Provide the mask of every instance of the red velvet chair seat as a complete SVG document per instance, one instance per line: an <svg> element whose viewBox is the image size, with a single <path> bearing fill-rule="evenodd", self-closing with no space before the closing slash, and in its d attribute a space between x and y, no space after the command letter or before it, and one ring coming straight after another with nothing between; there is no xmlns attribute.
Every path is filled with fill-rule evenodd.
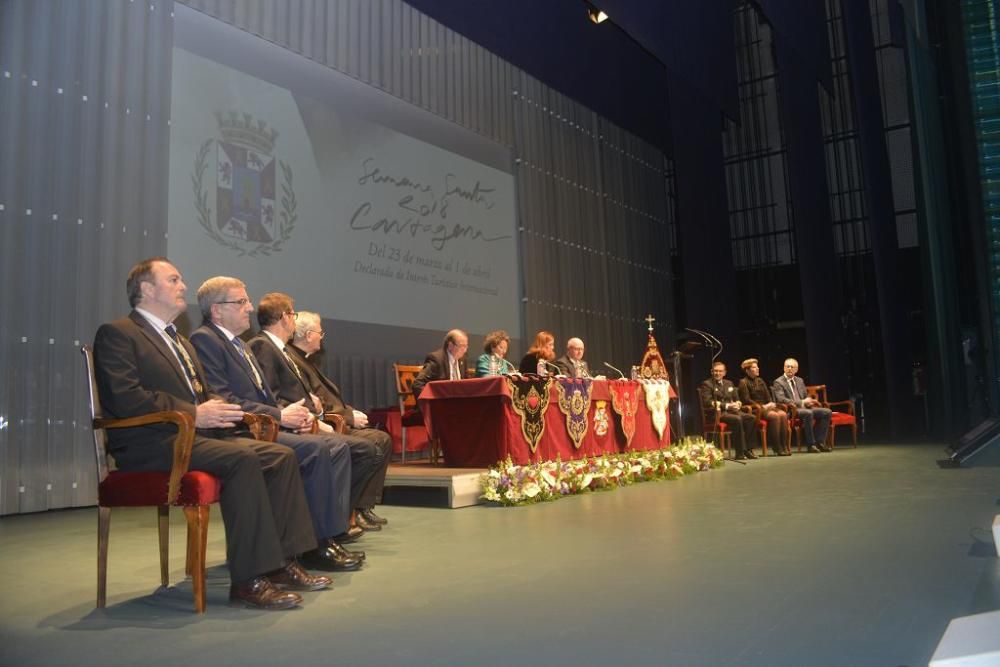
<svg viewBox="0 0 1000 667"><path fill-rule="evenodd" d="M100 483L98 491L99 505L104 507L147 506L167 505L168 472L131 472L115 471L109 473L105 480ZM207 505L218 502L222 486L221 481L210 474L200 471L190 471L182 476L180 488L176 506L192 506Z"/></svg>
<svg viewBox="0 0 1000 667"><path fill-rule="evenodd" d="M847 413L833 411L831 415L831 425L856 425L856 417Z"/></svg>

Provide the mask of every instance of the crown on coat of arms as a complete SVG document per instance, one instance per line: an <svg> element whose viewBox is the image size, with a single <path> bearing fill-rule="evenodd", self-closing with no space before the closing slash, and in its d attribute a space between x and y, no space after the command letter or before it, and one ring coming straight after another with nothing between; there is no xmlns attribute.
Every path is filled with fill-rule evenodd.
<svg viewBox="0 0 1000 667"><path fill-rule="evenodd" d="M267 123L261 119L254 122L252 114L230 111L226 116L221 112L215 112L220 132L226 141L252 149L268 155L272 152L278 133L275 129L267 127Z"/></svg>

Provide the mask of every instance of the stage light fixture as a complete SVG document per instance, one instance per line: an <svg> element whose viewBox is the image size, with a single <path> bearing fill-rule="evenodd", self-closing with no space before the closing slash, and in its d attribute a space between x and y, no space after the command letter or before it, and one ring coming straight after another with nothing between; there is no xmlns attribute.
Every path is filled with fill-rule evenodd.
<svg viewBox="0 0 1000 667"><path fill-rule="evenodd" d="M588 15L590 20L595 24L599 24L603 22L610 17L603 11L599 10L594 7L588 8Z"/></svg>

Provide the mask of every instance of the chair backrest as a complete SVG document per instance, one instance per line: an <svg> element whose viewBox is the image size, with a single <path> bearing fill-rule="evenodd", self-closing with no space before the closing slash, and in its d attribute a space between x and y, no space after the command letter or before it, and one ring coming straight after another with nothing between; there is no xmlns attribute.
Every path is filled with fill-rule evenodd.
<svg viewBox="0 0 1000 667"><path fill-rule="evenodd" d="M81 348L88 380L90 414L93 426L94 421L104 416L99 397L94 364L93 353L90 346L84 344ZM93 433L98 476L98 483L103 482L109 474L109 469L107 451L107 437L106 430L102 428L93 428Z"/></svg>
<svg viewBox="0 0 1000 667"><path fill-rule="evenodd" d="M393 365L395 375L400 411L405 412L410 409L416 409L417 402L412 390L412 384L422 368L422 365L407 365L395 363Z"/></svg>
<svg viewBox="0 0 1000 667"><path fill-rule="evenodd" d="M701 411L702 417L703 433L711 433L719 430L718 426L721 413L720 408L706 408L702 407Z"/></svg>
<svg viewBox="0 0 1000 667"><path fill-rule="evenodd" d="M808 396L818 401L821 405L826 406L827 402L826 387L825 383L820 385L806 385L806 391Z"/></svg>

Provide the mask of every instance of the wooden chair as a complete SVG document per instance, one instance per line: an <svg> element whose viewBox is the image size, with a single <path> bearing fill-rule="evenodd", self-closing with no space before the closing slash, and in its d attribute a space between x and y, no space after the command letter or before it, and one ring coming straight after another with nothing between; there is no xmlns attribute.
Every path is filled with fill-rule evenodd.
<svg viewBox="0 0 1000 667"><path fill-rule="evenodd" d="M725 423L720 421L721 411L718 406L713 409L702 408L702 413L703 435L705 439L714 442L723 452L724 457L731 447L731 438L732 434Z"/></svg>
<svg viewBox="0 0 1000 667"><path fill-rule="evenodd" d="M332 426L335 433L342 434L346 433L347 429L346 419L340 414L333 412L326 412L323 416L323 421Z"/></svg>
<svg viewBox="0 0 1000 667"><path fill-rule="evenodd" d="M750 406L750 409L757 421L757 428L761 446L762 457L767 457L767 420L762 418L761 417L761 409L756 406ZM743 407L746 409L747 405Z"/></svg>
<svg viewBox="0 0 1000 667"><path fill-rule="evenodd" d="M835 429L839 426L850 426L852 435L852 447L857 448L857 422L854 403L852 399L840 401L827 401L826 384L812 385L806 387L808 395L816 399L823 406L832 409L830 427L827 438L827 446L832 450L835 445ZM834 406L846 408L846 412L834 410Z"/></svg>
<svg viewBox="0 0 1000 667"><path fill-rule="evenodd" d="M395 374L398 402L401 418L402 443L401 454L401 463L405 463L407 448L407 428L419 426L424 426L423 418L417 406L417 400L412 391L412 384L422 368L422 365L407 365L395 363L393 365ZM436 439L431 438L429 455L431 463L437 463L439 451Z"/></svg>
<svg viewBox="0 0 1000 667"><path fill-rule="evenodd" d="M157 506L161 585L166 587L168 583L169 507L177 505L183 508L187 523L186 574L192 577L195 612L205 612L205 559L210 505L219 501L221 481L204 471L188 471L195 432L195 420L192 415L179 411L159 412L130 418L114 419L104 417L98 393L92 350L85 344L82 349L88 381L90 412L93 428L98 480L98 501L97 608L106 607L107 561L112 507ZM109 469L106 429L135 427L157 423L173 423L178 430L173 447L173 464L169 472L126 472ZM255 438L273 441L279 429L276 421L269 416L244 414L244 419Z"/></svg>

